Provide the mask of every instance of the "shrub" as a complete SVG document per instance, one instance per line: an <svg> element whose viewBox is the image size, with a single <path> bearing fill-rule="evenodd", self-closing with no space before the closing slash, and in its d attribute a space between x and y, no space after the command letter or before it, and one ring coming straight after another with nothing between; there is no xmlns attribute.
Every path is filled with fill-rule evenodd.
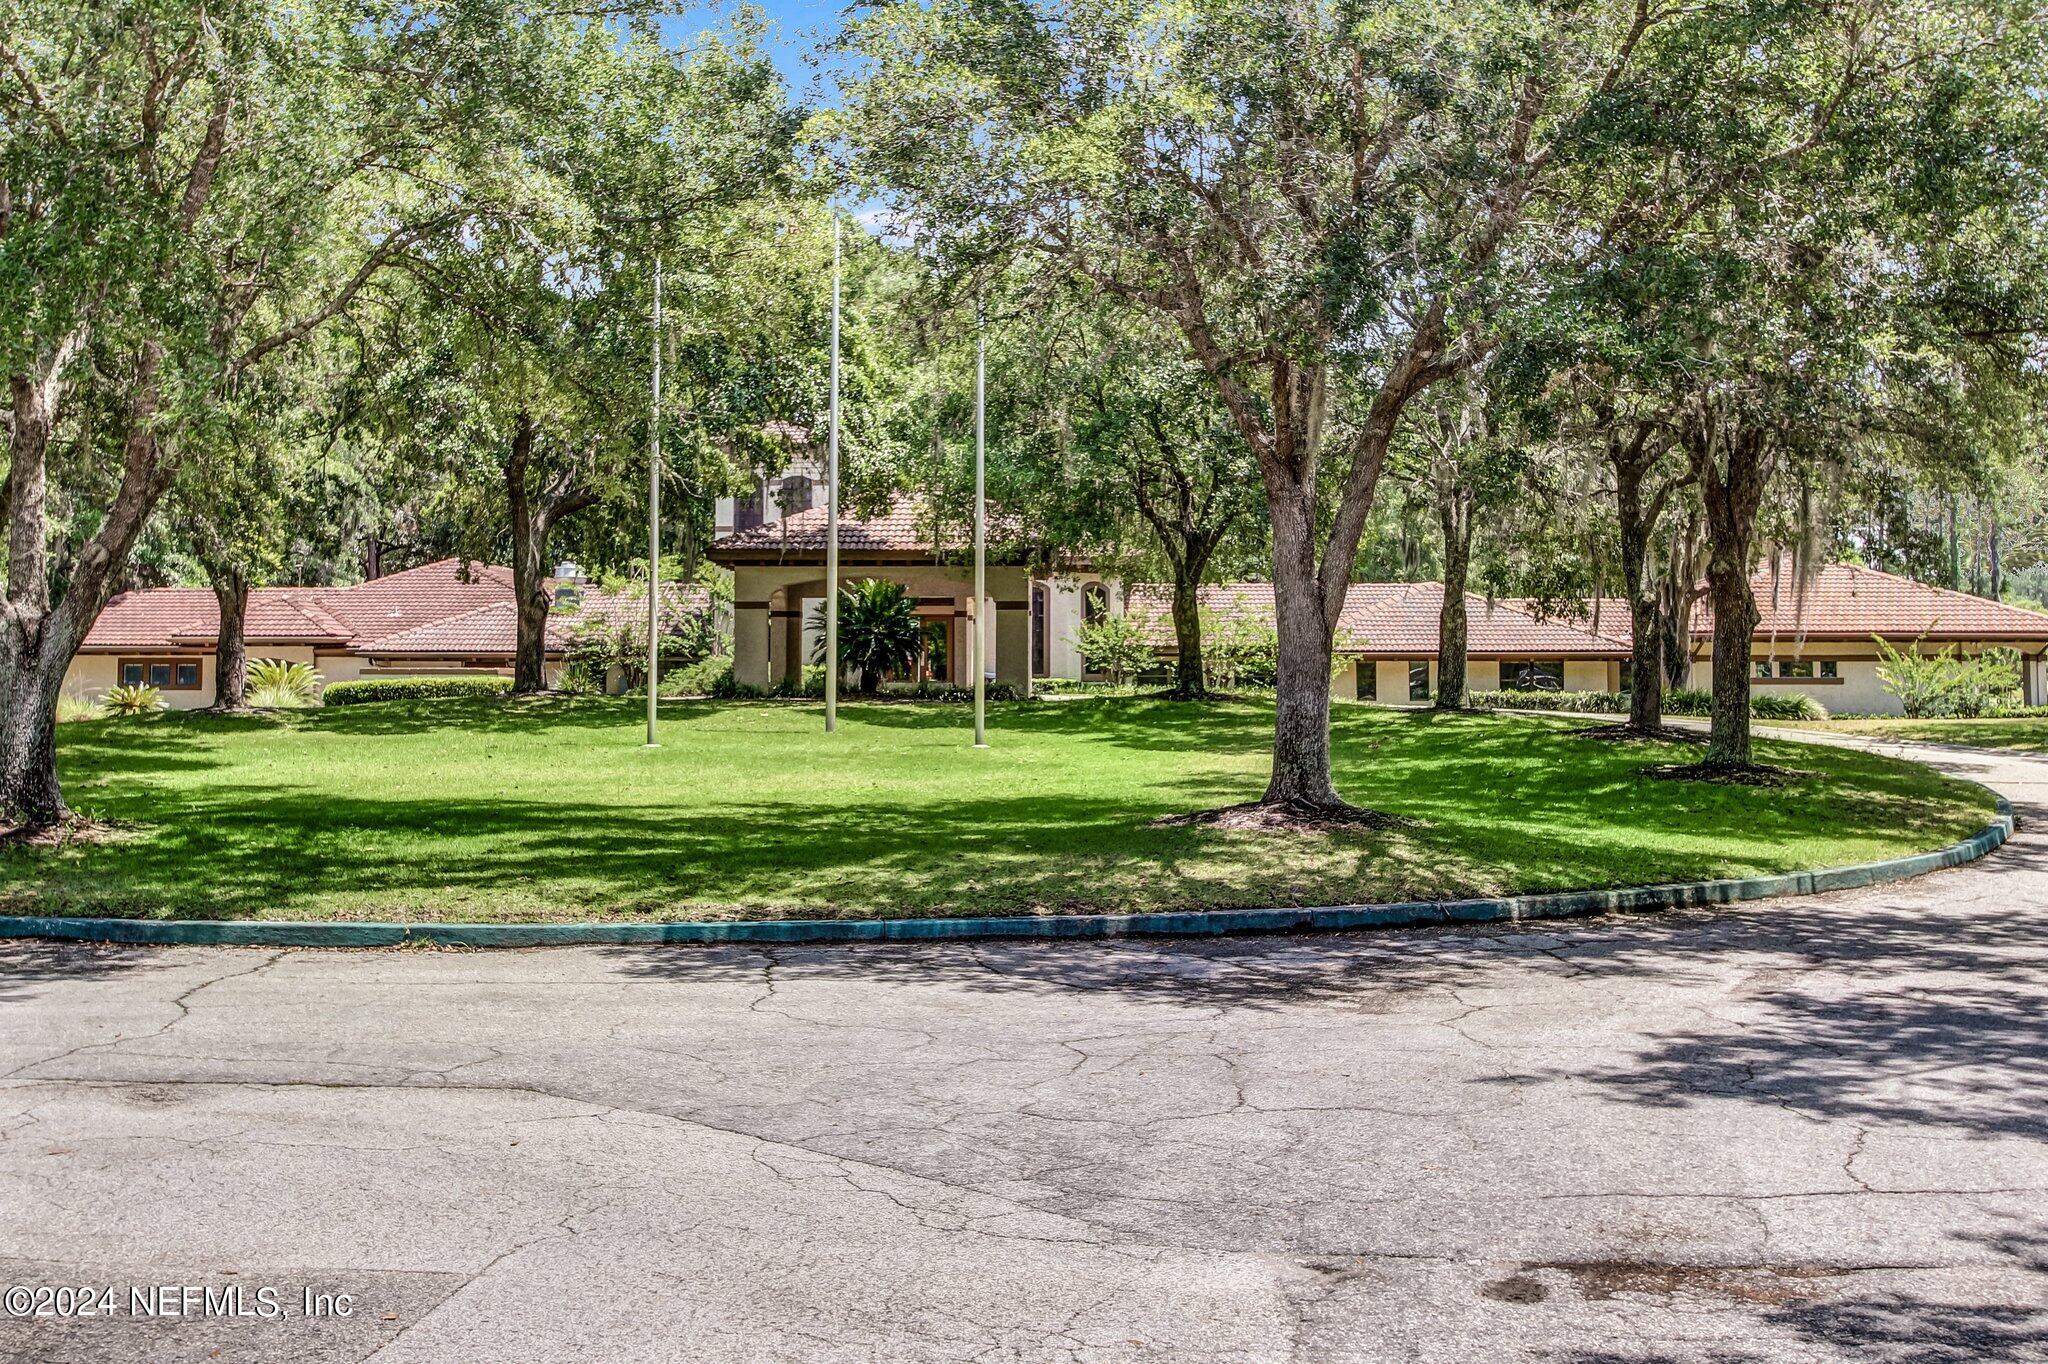
<svg viewBox="0 0 2048 1364"><path fill-rule="evenodd" d="M709 694L715 699L730 700L748 700L761 699L767 696L767 691L759 686L738 682L731 670L727 670L714 678Z"/></svg>
<svg viewBox="0 0 2048 1364"><path fill-rule="evenodd" d="M1212 616L1204 621L1204 657L1211 684L1227 688L1243 686L1273 687L1277 678L1278 646L1277 631L1272 625L1242 618L1220 619ZM1338 661L1333 657L1333 669Z"/></svg>
<svg viewBox="0 0 2048 1364"><path fill-rule="evenodd" d="M1088 670L1106 673L1112 683L1121 684L1127 676L1156 667L1159 661L1146 643L1139 627L1126 616L1107 615L1092 623L1083 625L1076 636L1076 645Z"/></svg>
<svg viewBox="0 0 2048 1364"><path fill-rule="evenodd" d="M822 664L805 666L800 680L792 681L786 677L780 680L768 693L773 696L789 698L823 699L825 692L825 669Z"/></svg>
<svg viewBox="0 0 2048 1364"><path fill-rule="evenodd" d="M423 677L367 678L333 683L327 686L323 694L325 703L332 706L399 700L414 700L477 696L497 696L510 692L513 679L496 676L445 676L441 677Z"/></svg>
<svg viewBox="0 0 2048 1364"><path fill-rule="evenodd" d="M1533 689L1506 689L1497 691L1476 691L1467 693L1467 705L1480 709L1546 710L1602 714L1626 714L1629 708L1629 696L1625 693L1570 691L1548 691Z"/></svg>
<svg viewBox="0 0 2048 1364"><path fill-rule="evenodd" d="M1630 695L1620 692L1583 692L1515 690L1468 692L1468 705L1480 709L1539 710L1625 715L1629 712ZM1829 718L1824 705L1803 692L1756 692L1751 699L1751 713L1756 718L1770 720L1817 720ZM1666 715L1708 719L1712 712L1712 692L1703 689L1675 689L1666 693L1663 708Z"/></svg>
<svg viewBox="0 0 2048 1364"><path fill-rule="evenodd" d="M248 704L263 708L301 708L318 705L322 679L309 663L290 663L280 659L253 659L247 663Z"/></svg>
<svg viewBox="0 0 2048 1364"><path fill-rule="evenodd" d="M1952 716L1971 718L1982 716L1989 709L2017 701L2021 683L2020 659L2016 649L1990 648L1975 656L1963 657L1955 643L1936 653L1923 653L1918 640L1910 650L1900 650L1879 636L1874 640L1882 660L1876 670L1886 690L1898 697L1905 714L1913 718Z"/></svg>
<svg viewBox="0 0 2048 1364"><path fill-rule="evenodd" d="M659 691L662 696L694 696L715 695L720 681L730 678L733 660L729 654L719 654L704 658L672 672L665 671L661 679Z"/></svg>
<svg viewBox="0 0 2048 1364"><path fill-rule="evenodd" d="M104 694L103 703L110 712L120 715L136 715L152 713L162 709L164 705L161 694L156 687L145 685L113 687Z"/></svg>
<svg viewBox="0 0 2048 1364"><path fill-rule="evenodd" d="M565 691L588 694L602 692L611 668L620 670L627 690L644 689L647 657L646 589L643 582L638 590L643 607L614 624L599 617L580 623L566 651L560 686ZM708 612L690 612L664 601L658 664L664 685L673 671L689 668L717 653L725 643Z"/></svg>
<svg viewBox="0 0 2048 1364"><path fill-rule="evenodd" d="M57 723L99 720L107 715L107 708L99 701L79 695L67 693L59 696L56 711Z"/></svg>
<svg viewBox="0 0 2048 1364"><path fill-rule="evenodd" d="M1800 692L1773 691L1752 694L1750 706L1752 715L1757 719L1790 721L1826 720L1829 713L1823 704L1811 696Z"/></svg>

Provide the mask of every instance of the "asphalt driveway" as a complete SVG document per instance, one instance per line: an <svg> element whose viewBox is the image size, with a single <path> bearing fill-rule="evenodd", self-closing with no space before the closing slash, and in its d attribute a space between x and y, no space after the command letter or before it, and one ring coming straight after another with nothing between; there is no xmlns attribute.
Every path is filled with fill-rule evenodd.
<svg viewBox="0 0 2048 1364"><path fill-rule="evenodd" d="M1599 918L1530 930L1426 931L1228 941L799 949L577 949L480 953L0 946L0 1281L69 1295L69 1315L0 1319L0 1358L29 1361L924 1361L1649 1361L2048 1360L2048 765L2016 757L1946 756L2016 798L2023 831L1986 862L1893 887L1716 912Z"/></svg>

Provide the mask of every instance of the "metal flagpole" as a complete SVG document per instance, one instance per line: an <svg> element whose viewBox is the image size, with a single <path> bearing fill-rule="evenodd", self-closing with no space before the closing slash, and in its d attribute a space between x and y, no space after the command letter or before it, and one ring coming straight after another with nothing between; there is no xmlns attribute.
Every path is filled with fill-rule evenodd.
<svg viewBox="0 0 2048 1364"><path fill-rule="evenodd" d="M825 728L828 733L836 731L839 673L838 648L839 512L839 471L838 464L840 429L841 225L835 215L832 295L829 420L827 464L828 503L825 596Z"/></svg>
<svg viewBox="0 0 2048 1364"><path fill-rule="evenodd" d="M974 673L975 748L987 748L985 717L987 619L984 610L986 604L985 569L985 323L977 307L975 394L975 493L973 535L974 571L973 663Z"/></svg>
<svg viewBox="0 0 2048 1364"><path fill-rule="evenodd" d="M651 391L650 468L648 511L649 521L649 579L646 747L658 747L658 647L660 623L660 481L662 465L661 441L662 355L663 329L662 305L663 279L661 258L656 256L653 316L653 357Z"/></svg>

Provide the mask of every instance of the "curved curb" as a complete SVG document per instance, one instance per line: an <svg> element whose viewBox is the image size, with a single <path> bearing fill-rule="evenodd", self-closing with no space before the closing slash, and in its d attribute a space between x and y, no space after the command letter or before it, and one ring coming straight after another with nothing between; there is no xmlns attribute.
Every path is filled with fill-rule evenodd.
<svg viewBox="0 0 2048 1364"><path fill-rule="evenodd" d="M1100 915L702 922L498 924L161 920L52 917L0 917L0 938L41 938L137 944L357 948L398 946L413 942L470 947L518 947L578 945L851 943L999 939L1090 939L1147 936L1207 936L1539 920L1615 911L1684 908L1864 887L1917 876L1977 860L2004 844L2015 828L2011 806L1995 795L1997 816L1973 837L1933 852L1866 864L1769 876L1498 898L1392 904Z"/></svg>

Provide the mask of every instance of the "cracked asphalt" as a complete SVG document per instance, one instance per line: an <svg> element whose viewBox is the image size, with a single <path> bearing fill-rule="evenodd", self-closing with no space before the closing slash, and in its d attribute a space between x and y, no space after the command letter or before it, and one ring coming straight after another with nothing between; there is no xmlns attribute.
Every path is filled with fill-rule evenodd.
<svg viewBox="0 0 2048 1364"><path fill-rule="evenodd" d="M0 1358L24 1361L887 1361L1544 1361L1549 1364L1843 1360L1958 1362L2048 1360L2048 833L2048 762L1947 752L1935 760L1995 785L2020 808L2022 833L1985 862L1888 888L1702 913L1609 917L1530 928L1195 941L754 950L677 948L364 953L23 945L0 947L0 1281L34 1285L118 1285L269 1286L286 1316L0 1320ZM353 1295L349 1316L301 1314L306 1291Z"/></svg>

